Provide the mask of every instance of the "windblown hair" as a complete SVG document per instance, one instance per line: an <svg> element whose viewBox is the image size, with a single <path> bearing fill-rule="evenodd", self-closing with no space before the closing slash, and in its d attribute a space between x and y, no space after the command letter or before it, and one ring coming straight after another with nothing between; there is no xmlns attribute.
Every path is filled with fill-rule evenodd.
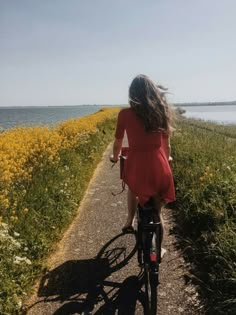
<svg viewBox="0 0 236 315"><path fill-rule="evenodd" d="M173 111L167 101L165 96L167 89L160 85L156 85L150 78L145 75L137 75L133 80L130 86L129 91L129 102L131 107L135 113L142 121L147 132L154 132L159 130L163 130L167 133L170 134L173 128L172 126L173 122Z"/></svg>

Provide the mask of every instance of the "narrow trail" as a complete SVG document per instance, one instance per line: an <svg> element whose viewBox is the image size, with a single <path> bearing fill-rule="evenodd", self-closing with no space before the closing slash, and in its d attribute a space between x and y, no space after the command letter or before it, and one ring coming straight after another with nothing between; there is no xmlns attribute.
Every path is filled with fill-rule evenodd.
<svg viewBox="0 0 236 315"><path fill-rule="evenodd" d="M120 191L121 185L119 178L119 170L118 166L112 169L108 159L111 149L109 145L91 181L78 212L77 216L58 245L56 252L48 259L48 270L35 289L35 294L27 301L28 315L55 315L86 314L129 315L136 314L140 315L144 314L143 303L143 294L139 279L140 270L138 266L135 250L135 238L133 234L121 235L121 230L126 218L126 191L113 197L112 192L116 193ZM161 265L160 285L158 291L158 315L182 315L200 314L199 301L196 289L192 284L185 284L185 277L188 273L187 265L175 245L176 241L173 231L174 223L170 210L164 210L165 228L164 246L167 250Z"/></svg>

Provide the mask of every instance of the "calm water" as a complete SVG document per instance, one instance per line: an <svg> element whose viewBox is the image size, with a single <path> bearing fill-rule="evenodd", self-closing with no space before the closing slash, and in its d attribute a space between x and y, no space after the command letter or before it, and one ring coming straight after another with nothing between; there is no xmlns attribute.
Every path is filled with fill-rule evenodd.
<svg viewBox="0 0 236 315"><path fill-rule="evenodd" d="M46 125L52 125L64 120L71 118L81 117L95 112L99 110L103 106L97 105L82 105L80 106L63 106L41 107L10 107L0 108L0 129L12 128L12 127L25 125L23 126Z"/></svg>
<svg viewBox="0 0 236 315"><path fill-rule="evenodd" d="M0 130L17 126L51 125L55 124L61 121L66 120L70 118L74 118L84 116L93 113L97 111L104 106L96 105L83 105L79 106L63 106L41 107L10 107L0 108ZM204 119L226 124L236 124L236 105L224 105L220 106L218 105L216 106L186 106L182 107L186 112L184 115L187 117Z"/></svg>
<svg viewBox="0 0 236 315"><path fill-rule="evenodd" d="M219 105L215 106L185 106L181 107L187 112L183 115L189 118L194 118L212 121L219 123L226 124L236 124L236 105Z"/></svg>

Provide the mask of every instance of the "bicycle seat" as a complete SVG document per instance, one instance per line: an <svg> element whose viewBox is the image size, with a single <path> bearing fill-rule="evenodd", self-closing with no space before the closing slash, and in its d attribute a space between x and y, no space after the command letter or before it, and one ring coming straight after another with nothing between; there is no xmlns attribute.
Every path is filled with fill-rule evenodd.
<svg viewBox="0 0 236 315"><path fill-rule="evenodd" d="M150 198L143 206L139 205L139 210L144 211L153 211L155 208L154 201L152 197L150 197Z"/></svg>

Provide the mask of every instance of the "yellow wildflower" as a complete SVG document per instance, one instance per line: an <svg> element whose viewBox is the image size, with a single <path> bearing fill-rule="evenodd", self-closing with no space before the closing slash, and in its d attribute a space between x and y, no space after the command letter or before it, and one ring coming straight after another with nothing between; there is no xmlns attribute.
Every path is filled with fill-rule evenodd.
<svg viewBox="0 0 236 315"><path fill-rule="evenodd" d="M57 127L53 128L36 126L37 127L20 127L12 128L1 133L0 134L0 182L5 190L8 192L13 182L20 182L24 180L28 182L32 180L32 173L35 168L41 165L42 168L49 164L57 163L60 161L59 152L65 148L72 148L78 145L78 141L86 141L91 133L97 132L97 125L109 119L115 118L120 108L107 108L101 110L98 112L88 116L76 119L71 119L61 123ZM9 205L7 198L7 193L0 192L3 197L1 199L1 206L7 208ZM23 194L26 194L23 189Z"/></svg>

